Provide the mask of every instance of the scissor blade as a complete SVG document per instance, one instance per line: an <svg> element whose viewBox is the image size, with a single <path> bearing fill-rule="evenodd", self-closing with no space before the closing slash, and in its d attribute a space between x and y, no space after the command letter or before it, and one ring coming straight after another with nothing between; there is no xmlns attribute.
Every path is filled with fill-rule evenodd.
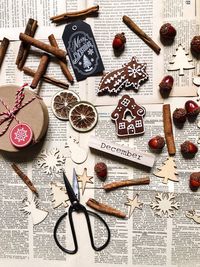
<svg viewBox="0 0 200 267"><path fill-rule="evenodd" d="M67 177L66 176L65 172L63 170L63 177L66 189L70 202L73 203L78 200L74 191L73 190L73 189Z"/></svg>
<svg viewBox="0 0 200 267"><path fill-rule="evenodd" d="M80 193L78 181L76 173L74 167L73 169L73 176L72 187L76 196L79 201L80 199Z"/></svg>

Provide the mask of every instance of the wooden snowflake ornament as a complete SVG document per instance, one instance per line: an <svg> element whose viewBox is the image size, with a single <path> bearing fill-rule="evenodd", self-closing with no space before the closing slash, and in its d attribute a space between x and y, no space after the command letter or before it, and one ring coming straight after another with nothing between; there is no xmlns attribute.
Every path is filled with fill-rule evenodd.
<svg viewBox="0 0 200 267"><path fill-rule="evenodd" d="M148 79L148 75L146 72L146 63L139 63L134 56L129 63L125 64L120 68L116 70L106 73L102 78L100 82L98 91L98 95L101 95L105 93L111 94L117 94L123 89L133 89L137 91L142 83L146 81Z"/></svg>
<svg viewBox="0 0 200 267"><path fill-rule="evenodd" d="M129 210L129 219L133 213L133 212L136 208L141 209L142 209L143 203L139 202L138 199L139 195L137 193L134 199L131 199L127 198L128 201L124 204L130 207Z"/></svg>
<svg viewBox="0 0 200 267"><path fill-rule="evenodd" d="M184 74L184 70L193 69L195 68L195 66L189 63L193 60L187 57L188 53L186 53L184 48L183 48L181 44L180 43L177 49L176 48L176 53L172 56L174 56L174 59L170 62L169 62L170 64L168 68L169 71L174 71L179 70L179 76L183 76Z"/></svg>
<svg viewBox="0 0 200 267"><path fill-rule="evenodd" d="M150 205L153 210L154 210L155 214L161 217L164 215L168 216L166 217L171 217L174 215L174 211L179 209L179 203L174 200L175 198L175 197L174 193L158 193L155 198L155 202L154 200Z"/></svg>
<svg viewBox="0 0 200 267"><path fill-rule="evenodd" d="M81 175L77 175L78 181L79 182L83 183L82 184L82 194L83 196L86 187L86 183L90 183L92 184L94 183L90 180L94 177L90 176L88 176L87 173L87 168L84 168L83 174Z"/></svg>
<svg viewBox="0 0 200 267"><path fill-rule="evenodd" d="M41 153L37 162L38 166L43 169L46 174L53 174L54 172L57 173L61 172L63 165L64 164L66 159L60 152L57 148L53 148L52 150L48 151L45 150Z"/></svg>
<svg viewBox="0 0 200 267"><path fill-rule="evenodd" d="M168 180L173 180L171 181L179 182L179 179L177 178L178 172L176 170L176 165L173 157L169 157L164 163L165 164L161 167L157 169L160 171L152 173L157 177L164 178L162 182L166 184L167 184Z"/></svg>

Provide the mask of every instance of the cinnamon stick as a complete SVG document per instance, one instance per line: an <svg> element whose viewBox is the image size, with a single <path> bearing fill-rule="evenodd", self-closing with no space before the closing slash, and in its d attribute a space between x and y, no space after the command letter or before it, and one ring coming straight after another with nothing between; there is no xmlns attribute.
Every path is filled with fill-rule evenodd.
<svg viewBox="0 0 200 267"><path fill-rule="evenodd" d="M167 147L169 155L175 155L176 151L175 143L174 140L172 124L171 115L170 105L168 104L164 104L163 107L163 117L164 131Z"/></svg>
<svg viewBox="0 0 200 267"><path fill-rule="evenodd" d="M21 70L23 67L27 58L30 48L30 44L29 44L22 42L21 42L18 53L16 60L16 63L17 67ZM25 29L25 34L30 35L28 36L34 37L36 31L38 26L37 21L31 18L29 18L28 22Z"/></svg>
<svg viewBox="0 0 200 267"><path fill-rule="evenodd" d="M41 78L45 81L56 86L60 87L64 89L68 89L69 88L69 84L67 84L67 83L56 79L52 77L48 76L45 73ZM23 69L22 69L26 75L28 75L34 77L34 76L36 72L36 71L31 69L27 67L23 67Z"/></svg>
<svg viewBox="0 0 200 267"><path fill-rule="evenodd" d="M28 176L23 173L15 163L14 163L11 165L13 169L23 181L29 188L31 191L37 195L38 195L37 189L35 187L31 181L28 177Z"/></svg>
<svg viewBox="0 0 200 267"><path fill-rule="evenodd" d="M121 211L114 208L105 204L99 202L94 199L90 198L89 199L86 203L88 206L100 212L111 215L116 216L114 217L125 218L126 216L126 214L122 212Z"/></svg>
<svg viewBox="0 0 200 267"><path fill-rule="evenodd" d="M0 48L0 68L2 64L6 53L7 49L9 45L9 41L10 43L9 39L8 39L4 37L1 43Z"/></svg>
<svg viewBox="0 0 200 267"><path fill-rule="evenodd" d="M52 54L57 57L61 59L65 59L67 53L64 50L56 48L43 42L33 38L23 33L20 33L19 38L22 41L26 43L34 46L42 50Z"/></svg>
<svg viewBox="0 0 200 267"><path fill-rule="evenodd" d="M150 181L149 177L143 177L145 178L140 178L127 180L123 180L106 184L103 185L104 190L109 191L113 190L117 188L125 186L140 185L149 184L150 182Z"/></svg>
<svg viewBox="0 0 200 267"><path fill-rule="evenodd" d="M159 54L161 49L141 28L139 28L139 26L135 24L136 23L127 16L125 14L123 17L123 21L131 30L147 44L156 54Z"/></svg>
<svg viewBox="0 0 200 267"><path fill-rule="evenodd" d="M95 5L97 6L93 6L83 10L72 12L68 12L58 15L51 17L50 20L54 23L58 23L63 21L64 20L73 19L77 19L81 17L90 16L88 15L96 14L99 10L99 5Z"/></svg>
<svg viewBox="0 0 200 267"><path fill-rule="evenodd" d="M41 58L38 68L35 74L31 84L30 87L33 89L35 89L37 86L41 78L45 73L49 62L49 55L44 53Z"/></svg>
<svg viewBox="0 0 200 267"><path fill-rule="evenodd" d="M67 62L65 58L65 61L60 60L58 61L60 66L63 73L70 83L73 83L74 80L73 77L70 72L67 66ZM59 47L55 38L53 34L52 34L48 37L50 44L54 47L59 48Z"/></svg>

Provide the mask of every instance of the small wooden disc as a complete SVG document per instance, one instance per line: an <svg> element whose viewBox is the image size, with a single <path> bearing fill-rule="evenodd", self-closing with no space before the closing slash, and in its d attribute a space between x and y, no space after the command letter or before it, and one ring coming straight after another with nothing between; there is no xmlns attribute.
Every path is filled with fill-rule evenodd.
<svg viewBox="0 0 200 267"><path fill-rule="evenodd" d="M30 144L33 138L33 133L31 128L28 124L24 123L19 123L12 128L10 132L10 140L13 145L18 148L22 148L25 147Z"/></svg>

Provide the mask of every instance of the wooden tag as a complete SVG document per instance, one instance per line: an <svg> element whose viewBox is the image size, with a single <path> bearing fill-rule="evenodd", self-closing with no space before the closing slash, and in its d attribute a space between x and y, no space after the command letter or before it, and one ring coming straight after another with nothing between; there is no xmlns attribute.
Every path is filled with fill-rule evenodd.
<svg viewBox="0 0 200 267"><path fill-rule="evenodd" d="M89 147L115 156L126 159L133 162L150 167L154 166L155 156L148 153L141 152L137 151L134 149L124 146L122 146L112 143L109 141L97 139L96 137L92 136L91 136L88 143Z"/></svg>

